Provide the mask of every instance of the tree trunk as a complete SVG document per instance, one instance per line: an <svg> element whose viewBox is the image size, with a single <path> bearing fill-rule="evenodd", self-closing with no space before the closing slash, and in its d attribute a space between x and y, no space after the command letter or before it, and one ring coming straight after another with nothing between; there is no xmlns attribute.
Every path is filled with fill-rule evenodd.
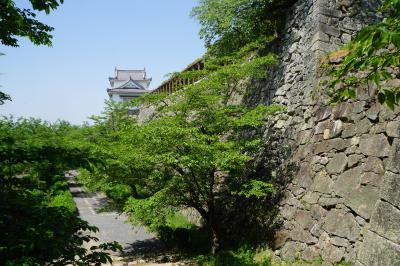
<svg viewBox="0 0 400 266"><path fill-rule="evenodd" d="M212 256L216 254L220 251L221 247L221 234L219 229L219 225L215 218L214 206L215 205L211 204L208 207L208 211L198 206L194 207L200 214L205 221L210 233L211 250Z"/></svg>
<svg viewBox="0 0 400 266"><path fill-rule="evenodd" d="M211 252L213 256L217 254L220 251L221 247L220 239L220 235L217 229L212 227L211 228Z"/></svg>
<svg viewBox="0 0 400 266"><path fill-rule="evenodd" d="M219 224L215 216L215 212L214 208L213 208L209 210L207 222L210 230L211 244L211 252L213 256L217 254L220 251L221 247L221 234ZM212 207L214 206L209 206Z"/></svg>

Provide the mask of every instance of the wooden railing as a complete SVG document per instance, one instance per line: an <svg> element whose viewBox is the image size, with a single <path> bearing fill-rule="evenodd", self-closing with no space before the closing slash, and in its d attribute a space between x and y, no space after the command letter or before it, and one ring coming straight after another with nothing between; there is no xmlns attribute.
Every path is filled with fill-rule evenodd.
<svg viewBox="0 0 400 266"><path fill-rule="evenodd" d="M169 94L175 92L179 87L180 89L183 85L187 85L192 84L198 80L186 78L185 79L173 77L172 77L162 83L159 87L152 91L152 93L165 93ZM202 59L198 59L192 63L187 67L183 70L180 72L183 72L195 70L201 70L204 68L204 64Z"/></svg>

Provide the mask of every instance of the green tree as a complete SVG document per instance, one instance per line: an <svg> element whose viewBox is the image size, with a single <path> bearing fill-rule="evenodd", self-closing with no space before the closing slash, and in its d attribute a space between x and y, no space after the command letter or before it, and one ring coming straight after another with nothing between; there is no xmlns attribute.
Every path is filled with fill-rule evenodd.
<svg viewBox="0 0 400 266"><path fill-rule="evenodd" d="M52 37L53 36L49 33L55 29L35 19L37 13L42 11L48 14L53 10L54 10L65 1L61 0L30 0L32 7L31 9L16 7L14 0L0 0L0 40L3 45L18 47L19 46L17 37L26 37L30 39L30 41L37 45L46 45L50 46Z"/></svg>
<svg viewBox="0 0 400 266"><path fill-rule="evenodd" d="M372 86L376 86L377 88L374 93L380 103L384 103L391 109L400 104L400 91L398 85L392 85L390 81L399 77L400 53L400 0L384 0L379 11L384 18L381 22L363 28L357 35L343 50L347 54L339 65L332 64L333 68L332 74L333 78L330 84L332 101L335 102L356 98L356 88L364 87L368 89Z"/></svg>
<svg viewBox="0 0 400 266"><path fill-rule="evenodd" d="M245 45L261 38L263 41L267 37L276 37L276 36L284 21L286 9L292 5L296 0L200 0L198 5L192 11L192 16L196 18L200 23L201 27L200 32L200 37L204 39L207 47L210 49L220 53L227 53L238 50Z"/></svg>
<svg viewBox="0 0 400 266"><path fill-rule="evenodd" d="M151 226L164 223L167 215L172 211L188 207L196 209L206 222L212 237L212 249L213 253L219 250L224 232L222 228L223 206L235 197L252 198L260 199L266 197L274 192L273 181L267 176L256 178L249 173L246 167L253 159L262 142L258 134L247 134L263 124L265 117L282 109L282 107L261 105L254 108L248 108L244 106L228 104L233 92L239 91L244 78L262 78L267 68L276 62L273 55L258 56L257 51L259 44L251 44L222 60L211 57L205 60L206 67L203 71L175 74L175 77L184 79L198 74L199 81L191 85L182 85L182 89L164 99L165 95L150 95L141 99L142 103L159 104L156 117L145 123L136 123L117 108L115 114L97 118L92 140L96 144L93 152L106 163L97 171L97 176L102 175L110 182L120 182L131 186L135 192L126 204L125 210L131 212L134 220ZM252 56L249 60L249 54L252 50Z"/></svg>
<svg viewBox="0 0 400 266"><path fill-rule="evenodd" d="M99 230L80 219L64 178L64 171L85 165L90 161L89 151L80 140L81 129L64 122L60 122L52 125L39 120L29 119L20 119L16 121L11 119L1 118L0 123L0 235L0 265L99 265L112 260L106 250L116 250L120 247L115 243L107 243L92 247L89 252L81 244L97 239L89 234Z"/></svg>

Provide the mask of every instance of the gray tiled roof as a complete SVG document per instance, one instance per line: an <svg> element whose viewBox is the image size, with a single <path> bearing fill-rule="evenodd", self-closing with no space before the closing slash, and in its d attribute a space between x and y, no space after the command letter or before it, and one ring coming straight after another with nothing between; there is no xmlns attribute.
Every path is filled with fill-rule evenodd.
<svg viewBox="0 0 400 266"><path fill-rule="evenodd" d="M148 89L152 79L151 78L147 78L146 72L143 68L143 70L125 70L115 69L115 76L109 78L110 86L111 84L111 89L121 88L132 89L136 88L137 89Z"/></svg>
<svg viewBox="0 0 400 266"><path fill-rule="evenodd" d="M130 80L128 79L137 80L142 80L146 79L146 74L145 70L122 70L116 69L116 76L115 78L119 80Z"/></svg>

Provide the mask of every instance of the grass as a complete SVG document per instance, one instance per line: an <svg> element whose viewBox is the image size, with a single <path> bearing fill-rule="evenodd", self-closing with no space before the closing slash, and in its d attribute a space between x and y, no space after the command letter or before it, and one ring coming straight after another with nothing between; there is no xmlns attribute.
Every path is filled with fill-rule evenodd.
<svg viewBox="0 0 400 266"><path fill-rule="evenodd" d="M269 250L258 250L251 248L247 246L243 246L235 250L221 251L218 255L214 256L208 255L202 255L197 257L198 265L205 266L266 266L272 266L271 254Z"/></svg>
<svg viewBox="0 0 400 266"><path fill-rule="evenodd" d="M182 214L177 212L166 217L166 225L173 229L181 228L190 229L195 228L195 225L191 224L186 218L186 217L182 215Z"/></svg>

